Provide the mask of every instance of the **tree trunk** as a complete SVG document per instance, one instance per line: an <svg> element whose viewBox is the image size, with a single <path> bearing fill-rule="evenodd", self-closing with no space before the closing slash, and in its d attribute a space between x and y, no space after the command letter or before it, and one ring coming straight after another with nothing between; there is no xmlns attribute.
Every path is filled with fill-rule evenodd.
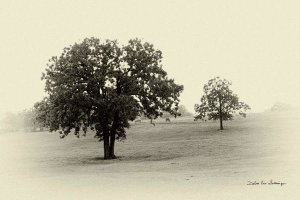
<svg viewBox="0 0 300 200"><path fill-rule="evenodd" d="M154 121L153 123L153 118L150 119L150 125L151 123L154 127L155 125Z"/></svg>
<svg viewBox="0 0 300 200"><path fill-rule="evenodd" d="M114 153L115 138L115 134L111 134L110 137L110 142L109 151L109 155L110 159L115 159L116 157Z"/></svg>
<svg viewBox="0 0 300 200"><path fill-rule="evenodd" d="M220 105L219 109L219 113L220 125L220 130L224 130L223 127L223 118L222 107L221 100L219 100Z"/></svg>
<svg viewBox="0 0 300 200"><path fill-rule="evenodd" d="M114 120L112 126L112 128L110 134L110 144L109 151L110 159L115 159L116 157L114 153L115 138L117 133L117 129L119 122L119 115L120 111L118 110L117 110L114 115Z"/></svg>
<svg viewBox="0 0 300 200"><path fill-rule="evenodd" d="M110 159L110 152L109 154L110 149L109 146L110 148L109 139L109 132L108 127L106 123L104 123L103 125L102 123L103 133L103 139L104 155L104 159Z"/></svg>
<svg viewBox="0 0 300 200"><path fill-rule="evenodd" d="M109 136L108 134L104 134L103 137L104 154L104 159L110 159L110 155L109 151L110 153L110 149L109 146L110 148L109 141Z"/></svg>
<svg viewBox="0 0 300 200"><path fill-rule="evenodd" d="M223 124L222 113L220 115L220 130L225 130L223 128Z"/></svg>

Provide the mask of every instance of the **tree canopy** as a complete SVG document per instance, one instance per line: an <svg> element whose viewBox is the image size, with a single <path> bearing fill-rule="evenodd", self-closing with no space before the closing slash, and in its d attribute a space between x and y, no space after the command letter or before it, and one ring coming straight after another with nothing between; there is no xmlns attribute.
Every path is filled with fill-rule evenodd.
<svg viewBox="0 0 300 200"><path fill-rule="evenodd" d="M216 77L210 80L205 84L203 89L205 94L201 98L201 104L196 104L195 107L196 117L195 115L195 120L200 119L216 120L219 119L220 121L220 129L223 130L223 120L229 120L233 119L234 114L237 113L246 118L246 111L250 109L248 105L243 102L241 102L236 94L234 94L230 87L232 84L231 82L225 79L223 79Z"/></svg>
<svg viewBox="0 0 300 200"><path fill-rule="evenodd" d="M162 69L162 52L154 48L152 44L136 39L129 40L128 44L121 46L114 40L102 40L95 38L87 38L80 42L65 48L60 56L55 56L50 59L45 72L42 77L45 82L45 89L49 96L35 106L40 112L38 119L50 128L50 132L59 130L62 138L72 132L79 137L81 131L85 134L89 127L96 132L96 136L102 141L104 141L104 158L107 159L115 158L114 151L114 147L115 139L121 139L126 137L126 128L129 128L129 120L133 120L138 116L144 115L150 118L156 118L162 115L163 111L168 112L173 115L178 115L179 96L184 87L175 83L174 80L167 77L167 73Z"/></svg>

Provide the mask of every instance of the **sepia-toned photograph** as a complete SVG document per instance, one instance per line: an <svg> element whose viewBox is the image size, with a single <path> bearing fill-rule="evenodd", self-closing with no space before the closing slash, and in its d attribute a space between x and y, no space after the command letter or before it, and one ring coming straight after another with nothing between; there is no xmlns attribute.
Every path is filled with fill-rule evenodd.
<svg viewBox="0 0 300 200"><path fill-rule="evenodd" d="M7 200L169 200L270 200L279 199L300 200L300 114L300 0L214 0L210 1L198 0L44 0L13 1L0 0L0 199Z"/></svg>

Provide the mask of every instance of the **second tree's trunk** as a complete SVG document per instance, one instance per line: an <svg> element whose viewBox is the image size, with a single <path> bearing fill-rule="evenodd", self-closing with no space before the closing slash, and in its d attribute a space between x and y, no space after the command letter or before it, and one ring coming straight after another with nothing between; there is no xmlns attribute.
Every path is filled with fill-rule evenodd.
<svg viewBox="0 0 300 200"><path fill-rule="evenodd" d="M220 130L223 130L223 124L222 113L220 116Z"/></svg>
<svg viewBox="0 0 300 200"><path fill-rule="evenodd" d="M223 130L223 117L222 108L222 104L220 100L219 101L220 105L219 110L220 126L220 130Z"/></svg>

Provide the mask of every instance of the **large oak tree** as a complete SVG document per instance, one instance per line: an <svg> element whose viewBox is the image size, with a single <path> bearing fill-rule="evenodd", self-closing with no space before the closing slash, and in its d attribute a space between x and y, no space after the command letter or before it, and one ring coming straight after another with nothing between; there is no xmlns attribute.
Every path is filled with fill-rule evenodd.
<svg viewBox="0 0 300 200"><path fill-rule="evenodd" d="M248 105L243 102L241 102L236 94L234 94L230 87L232 83L226 79L222 79L218 77L216 77L210 80L205 84L203 89L204 93L201 99L201 104L196 104L195 107L196 117L195 115L195 120L200 119L216 120L219 119L220 121L220 129L223 130L223 120L231 120L236 112L246 118L246 111L250 109Z"/></svg>
<svg viewBox="0 0 300 200"><path fill-rule="evenodd" d="M50 59L45 73L43 74L42 78L46 83L45 89L49 96L35 105L40 112L38 119L42 121L53 131L59 130L62 138L73 132L79 137L80 132L86 133L89 127L96 132L96 136L104 143L104 159L111 159L115 158L114 147L116 139L121 139L126 137L126 128L129 128L129 121L134 119L138 116L144 115L150 118L156 118L166 111L176 116L178 113L179 96L184 87L176 84L173 79L169 79L166 72L162 68L162 52L154 48L152 44L136 39L130 40L126 46L120 46L115 40L100 40L96 38L85 38L82 43L77 43L64 49L61 55Z"/></svg>

